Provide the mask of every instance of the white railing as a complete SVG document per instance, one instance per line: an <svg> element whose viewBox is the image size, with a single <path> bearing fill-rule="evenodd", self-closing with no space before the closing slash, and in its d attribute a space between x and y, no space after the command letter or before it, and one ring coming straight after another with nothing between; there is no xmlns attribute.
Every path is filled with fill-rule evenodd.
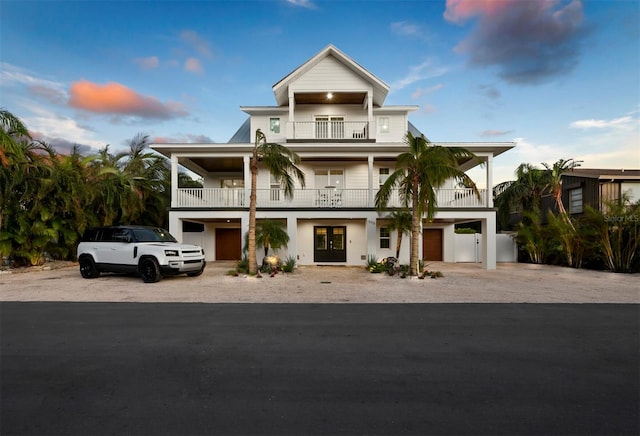
<svg viewBox="0 0 640 436"><path fill-rule="evenodd" d="M313 139L324 140L369 139L368 121L362 121L317 120L319 121L294 122L290 122L291 139Z"/></svg>
<svg viewBox="0 0 640 436"><path fill-rule="evenodd" d="M286 199L282 189L257 189L257 207L312 208L326 209L337 208L361 208L374 207L374 203L370 199L369 189L338 189L330 188L314 189L310 188L295 190L293 199ZM226 208L249 207L249 192L242 188L179 188L177 192L176 207L193 208ZM478 199L472 189L462 188L454 189L440 189L437 193L438 208L487 207L487 189L480 189L480 199ZM390 196L388 207L401 207L402 205L397 190ZM371 198L376 197L373 191Z"/></svg>

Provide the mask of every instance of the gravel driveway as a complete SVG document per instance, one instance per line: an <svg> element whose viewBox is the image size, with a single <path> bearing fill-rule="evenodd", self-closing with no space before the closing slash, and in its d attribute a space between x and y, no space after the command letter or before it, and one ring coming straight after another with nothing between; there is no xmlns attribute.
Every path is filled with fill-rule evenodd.
<svg viewBox="0 0 640 436"><path fill-rule="evenodd" d="M234 277L226 274L234 267L234 262L214 262L208 264L204 274L193 279L185 276L167 277L155 284L146 284L136 277L105 274L98 278L89 280L81 278L76 263L55 264L51 267L22 269L0 272L0 301L89 301L112 302L175 302L252 303L420 303L428 302L451 303L465 302L490 303L640 303L640 274L622 274L540 265L507 263L499 264L496 270L486 271L478 264L429 263L428 269L441 271L445 276L437 279L405 279L370 273L362 267L302 266L293 273L260 278L243 276Z"/></svg>

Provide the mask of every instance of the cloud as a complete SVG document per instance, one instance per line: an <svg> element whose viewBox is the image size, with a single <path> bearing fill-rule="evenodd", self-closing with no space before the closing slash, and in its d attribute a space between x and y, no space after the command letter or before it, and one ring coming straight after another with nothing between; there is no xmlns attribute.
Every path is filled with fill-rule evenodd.
<svg viewBox="0 0 640 436"><path fill-rule="evenodd" d="M192 73L201 74L205 71L201 63L198 59L191 57L185 61L184 66L185 71L191 72Z"/></svg>
<svg viewBox="0 0 640 436"><path fill-rule="evenodd" d="M205 135L201 134L186 134L186 135L174 137L167 137L157 136L152 139L152 142L157 144L164 143L203 143L213 143L217 142Z"/></svg>
<svg viewBox="0 0 640 436"><path fill-rule="evenodd" d="M435 85L427 88L417 88L411 95L413 99L417 99L422 96L425 95L425 96L435 92L443 88L444 88L445 84L439 83Z"/></svg>
<svg viewBox="0 0 640 436"><path fill-rule="evenodd" d="M479 94L491 100L496 100L500 98L501 96L499 89L492 85L478 85L477 87Z"/></svg>
<svg viewBox="0 0 640 436"><path fill-rule="evenodd" d="M409 71L406 76L394 82L391 86L391 90L399 90L419 81L443 75L448 71L448 68L436 65L434 61L429 58L419 65L409 67Z"/></svg>
<svg viewBox="0 0 640 436"><path fill-rule="evenodd" d="M286 0L286 3L293 6L297 7L301 7L309 9L318 9L317 5L313 2L309 0Z"/></svg>
<svg viewBox="0 0 640 436"><path fill-rule="evenodd" d="M125 115L154 119L169 119L188 115L181 103L171 102L163 103L154 97L141 95L123 85L113 82L102 85L83 80L72 84L69 93L69 106L95 113Z"/></svg>
<svg viewBox="0 0 640 436"><path fill-rule="evenodd" d="M414 24L404 21L397 22L391 23L391 32L395 34L403 36L418 37L422 37L422 30L418 25Z"/></svg>
<svg viewBox="0 0 640 436"><path fill-rule="evenodd" d="M571 128L582 129L630 129L634 127L634 120L631 116L625 116L609 120L602 120L590 119L574 121L570 125ZM637 120L635 120L635 123L637 127Z"/></svg>
<svg viewBox="0 0 640 436"><path fill-rule="evenodd" d="M4 86L11 86L18 85L25 86L32 91L33 95L46 95L50 97L52 94L64 95L66 91L63 83L36 77L35 74L24 69L4 62L0 62L0 84Z"/></svg>
<svg viewBox="0 0 640 436"><path fill-rule="evenodd" d="M524 83L531 84L543 82L551 78L572 71L577 63L581 47L586 31L583 25L583 8L580 0L488 0L447 0L444 18L455 24L463 24L475 17L474 28L470 35L455 47L456 52L468 55L471 65L480 67L497 66L501 77L511 83Z"/></svg>
<svg viewBox="0 0 640 436"><path fill-rule="evenodd" d="M74 148L82 155L87 155L95 153L95 148L85 144L80 144L76 142L70 141L64 138L56 137L51 137L40 132L29 132L34 140L41 141L53 147L57 153L69 155Z"/></svg>
<svg viewBox="0 0 640 436"><path fill-rule="evenodd" d="M138 58L134 59L134 61L140 68L144 70L157 68L159 65L159 58L156 56L152 56L150 57L142 58Z"/></svg>
<svg viewBox="0 0 640 436"><path fill-rule="evenodd" d="M58 113L48 110L37 104L25 104L22 105L32 114L22 118L24 122L29 128L30 132L34 133L36 138L43 140L54 145L58 143L62 145L66 142L68 144L80 144L84 147L89 147L97 149L104 147L105 144L94 139L94 132L86 127L79 124L74 120Z"/></svg>
<svg viewBox="0 0 640 436"><path fill-rule="evenodd" d="M27 88L28 92L32 95L36 97L41 98L50 102L57 105L64 105L67 100L67 94L61 90L56 88L51 88L46 86L40 85L32 85Z"/></svg>
<svg viewBox="0 0 640 436"><path fill-rule="evenodd" d="M512 131L491 130L486 130L478 134L482 137L488 137L503 136L512 133Z"/></svg>
<svg viewBox="0 0 640 436"><path fill-rule="evenodd" d="M183 30L180 34L180 39L190 45L198 53L203 56L207 59L211 59L213 55L209 42L204 39L198 35L195 31L189 30Z"/></svg>

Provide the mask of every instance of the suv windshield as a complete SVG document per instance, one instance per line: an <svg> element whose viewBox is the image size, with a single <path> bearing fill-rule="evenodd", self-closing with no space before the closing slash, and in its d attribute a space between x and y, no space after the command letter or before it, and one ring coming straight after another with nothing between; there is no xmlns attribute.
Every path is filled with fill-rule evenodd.
<svg viewBox="0 0 640 436"><path fill-rule="evenodd" d="M134 229L132 230L134 237L137 242L172 242L174 243L178 241L167 231L163 229L157 228L142 228L140 229Z"/></svg>

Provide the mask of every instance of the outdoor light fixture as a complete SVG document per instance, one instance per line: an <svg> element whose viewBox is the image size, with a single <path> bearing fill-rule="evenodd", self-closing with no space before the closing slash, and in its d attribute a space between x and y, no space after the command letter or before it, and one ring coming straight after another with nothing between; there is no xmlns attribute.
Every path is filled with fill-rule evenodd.
<svg viewBox="0 0 640 436"><path fill-rule="evenodd" d="M333 96L332 93L328 92L330 93L327 93L327 99L330 99L328 100L332 99Z"/></svg>

